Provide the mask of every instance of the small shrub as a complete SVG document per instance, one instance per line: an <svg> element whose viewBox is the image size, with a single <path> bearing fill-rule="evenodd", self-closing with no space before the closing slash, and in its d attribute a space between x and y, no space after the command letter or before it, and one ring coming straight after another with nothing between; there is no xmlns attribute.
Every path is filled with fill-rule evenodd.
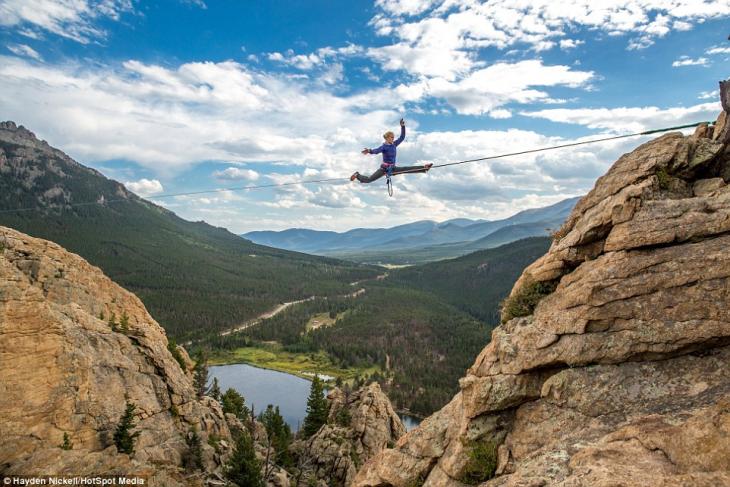
<svg viewBox="0 0 730 487"><path fill-rule="evenodd" d="M184 372L186 369L186 365L183 357L181 352L177 347L176 341L174 339L170 339L167 346L168 350Z"/></svg>
<svg viewBox="0 0 730 487"><path fill-rule="evenodd" d="M64 450L70 450L74 447L70 440L68 433L64 432L63 438L63 442L62 443L59 447Z"/></svg>
<svg viewBox="0 0 730 487"><path fill-rule="evenodd" d="M669 189L671 181L671 177L665 168L659 168L656 172L657 181L660 189L665 190Z"/></svg>
<svg viewBox="0 0 730 487"><path fill-rule="evenodd" d="M351 423L351 415L348 409L343 406L337 413L335 417L336 424L343 427L349 427Z"/></svg>
<svg viewBox="0 0 730 487"><path fill-rule="evenodd" d="M194 425L189 431L185 439L188 449L183 458L183 465L188 471L197 470L203 470L202 443L196 427Z"/></svg>
<svg viewBox="0 0 730 487"><path fill-rule="evenodd" d="M171 409L170 407L170 412L172 416L172 417L176 418L180 416L179 410L175 404L172 404Z"/></svg>
<svg viewBox="0 0 730 487"><path fill-rule="evenodd" d="M214 450L218 453L220 453L220 438L218 435L214 434L210 434L207 441L210 446L214 448Z"/></svg>
<svg viewBox="0 0 730 487"><path fill-rule="evenodd" d="M541 299L555 291L557 284L557 280L551 281L543 281L539 282L529 281L525 282L515 295L507 298L502 302L501 317L501 322L505 323L513 318L531 315Z"/></svg>
<svg viewBox="0 0 730 487"><path fill-rule="evenodd" d="M484 441L472 443L468 461L463 471L461 481L468 484L473 485L479 484L488 480L494 476L497 465L497 445L491 441Z"/></svg>
<svg viewBox="0 0 730 487"><path fill-rule="evenodd" d="M426 475L425 473L421 473L421 474L406 485L406 487L422 487L424 484L426 480Z"/></svg>
<svg viewBox="0 0 730 487"><path fill-rule="evenodd" d="M550 234L551 237L553 242L558 242L564 238L569 232L569 228L567 225L563 225L555 231Z"/></svg>
<svg viewBox="0 0 730 487"><path fill-rule="evenodd" d="M357 453L354 449L354 448L350 450L350 457L353 462L355 466L355 467L359 469L362 465L362 461Z"/></svg>

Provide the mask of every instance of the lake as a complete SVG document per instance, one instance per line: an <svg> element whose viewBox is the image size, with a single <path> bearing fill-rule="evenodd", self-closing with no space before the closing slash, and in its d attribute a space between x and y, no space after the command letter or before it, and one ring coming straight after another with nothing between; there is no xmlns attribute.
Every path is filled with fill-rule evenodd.
<svg viewBox="0 0 730 487"><path fill-rule="evenodd" d="M246 364L233 364L220 366L209 366L209 372L210 380L217 377L222 393L229 388L233 388L243 396L246 404L249 408L254 407L256 416L270 404L279 406L281 415L293 431L298 431L306 415L306 407L311 385L310 381L290 374L251 366ZM404 425L409 431L420 423L420 419L399 414Z"/></svg>

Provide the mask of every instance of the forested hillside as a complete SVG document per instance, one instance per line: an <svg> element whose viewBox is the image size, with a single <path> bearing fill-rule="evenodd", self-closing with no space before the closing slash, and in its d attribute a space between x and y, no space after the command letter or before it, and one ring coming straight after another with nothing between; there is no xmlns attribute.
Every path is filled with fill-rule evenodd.
<svg viewBox="0 0 730 487"><path fill-rule="evenodd" d="M251 318L279 303L316 295L335 295L351 292L350 282L375 275L375 269L359 265L256 245L221 228L213 227L203 222L189 222L164 209L129 192L121 184L77 163L61 152L36 139L33 134L22 128L0 130L0 224L56 242L98 266L114 280L139 296L151 313L171 335L181 341L215 332Z"/></svg>
<svg viewBox="0 0 730 487"><path fill-rule="evenodd" d="M490 324L499 324L498 306L520 274L524 267L548 251L551 241L548 237L531 237L492 249L479 251L459 258L399 269L390 272L388 282L433 293L441 299L480 320Z"/></svg>
<svg viewBox="0 0 730 487"><path fill-rule="evenodd" d="M361 283L366 292L350 298L320 299L298 305L241 333L223 337L211 336L196 346L225 350L274 342L281 343L286 351L308 354L324 350L339 366L365 368L376 366L380 371L372 379L377 380L397 407L426 415L443 406L458 388L458 381L479 351L489 341L491 329L499 322L498 315L499 303L506 296L523 269L546 251L550 243L548 238L531 238L486 251L477 252L461 258L392 271L384 281L372 280ZM331 317L332 324L312 329L313 317L323 315Z"/></svg>

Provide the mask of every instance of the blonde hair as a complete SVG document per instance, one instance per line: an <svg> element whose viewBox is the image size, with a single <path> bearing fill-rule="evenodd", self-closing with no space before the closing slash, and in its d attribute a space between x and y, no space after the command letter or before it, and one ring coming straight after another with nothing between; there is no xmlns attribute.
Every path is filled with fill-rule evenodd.
<svg viewBox="0 0 730 487"><path fill-rule="evenodd" d="M383 138L386 139L388 136L393 137L394 137L394 133L392 131L388 131L383 134Z"/></svg>

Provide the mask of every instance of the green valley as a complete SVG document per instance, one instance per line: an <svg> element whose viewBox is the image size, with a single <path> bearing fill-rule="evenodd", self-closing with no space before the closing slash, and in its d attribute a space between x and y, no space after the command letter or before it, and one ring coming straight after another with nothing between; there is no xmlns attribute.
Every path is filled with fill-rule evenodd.
<svg viewBox="0 0 730 487"><path fill-rule="evenodd" d="M347 379L357 378L378 381L397 408L421 415L427 415L444 405L458 389L458 379L489 340L491 330L499 321L499 304L506 296L523 268L545 252L550 244L549 238L539 237L522 240L493 249L478 252L456 259L392 270L385 280L371 280L359 283L366 291L355 297L318 299L299 304L242 332L223 337L215 335L207 337L195 346L213 349L216 360L228 362L243 362L295 373L305 370ZM313 320L327 325L311 327Z"/></svg>

